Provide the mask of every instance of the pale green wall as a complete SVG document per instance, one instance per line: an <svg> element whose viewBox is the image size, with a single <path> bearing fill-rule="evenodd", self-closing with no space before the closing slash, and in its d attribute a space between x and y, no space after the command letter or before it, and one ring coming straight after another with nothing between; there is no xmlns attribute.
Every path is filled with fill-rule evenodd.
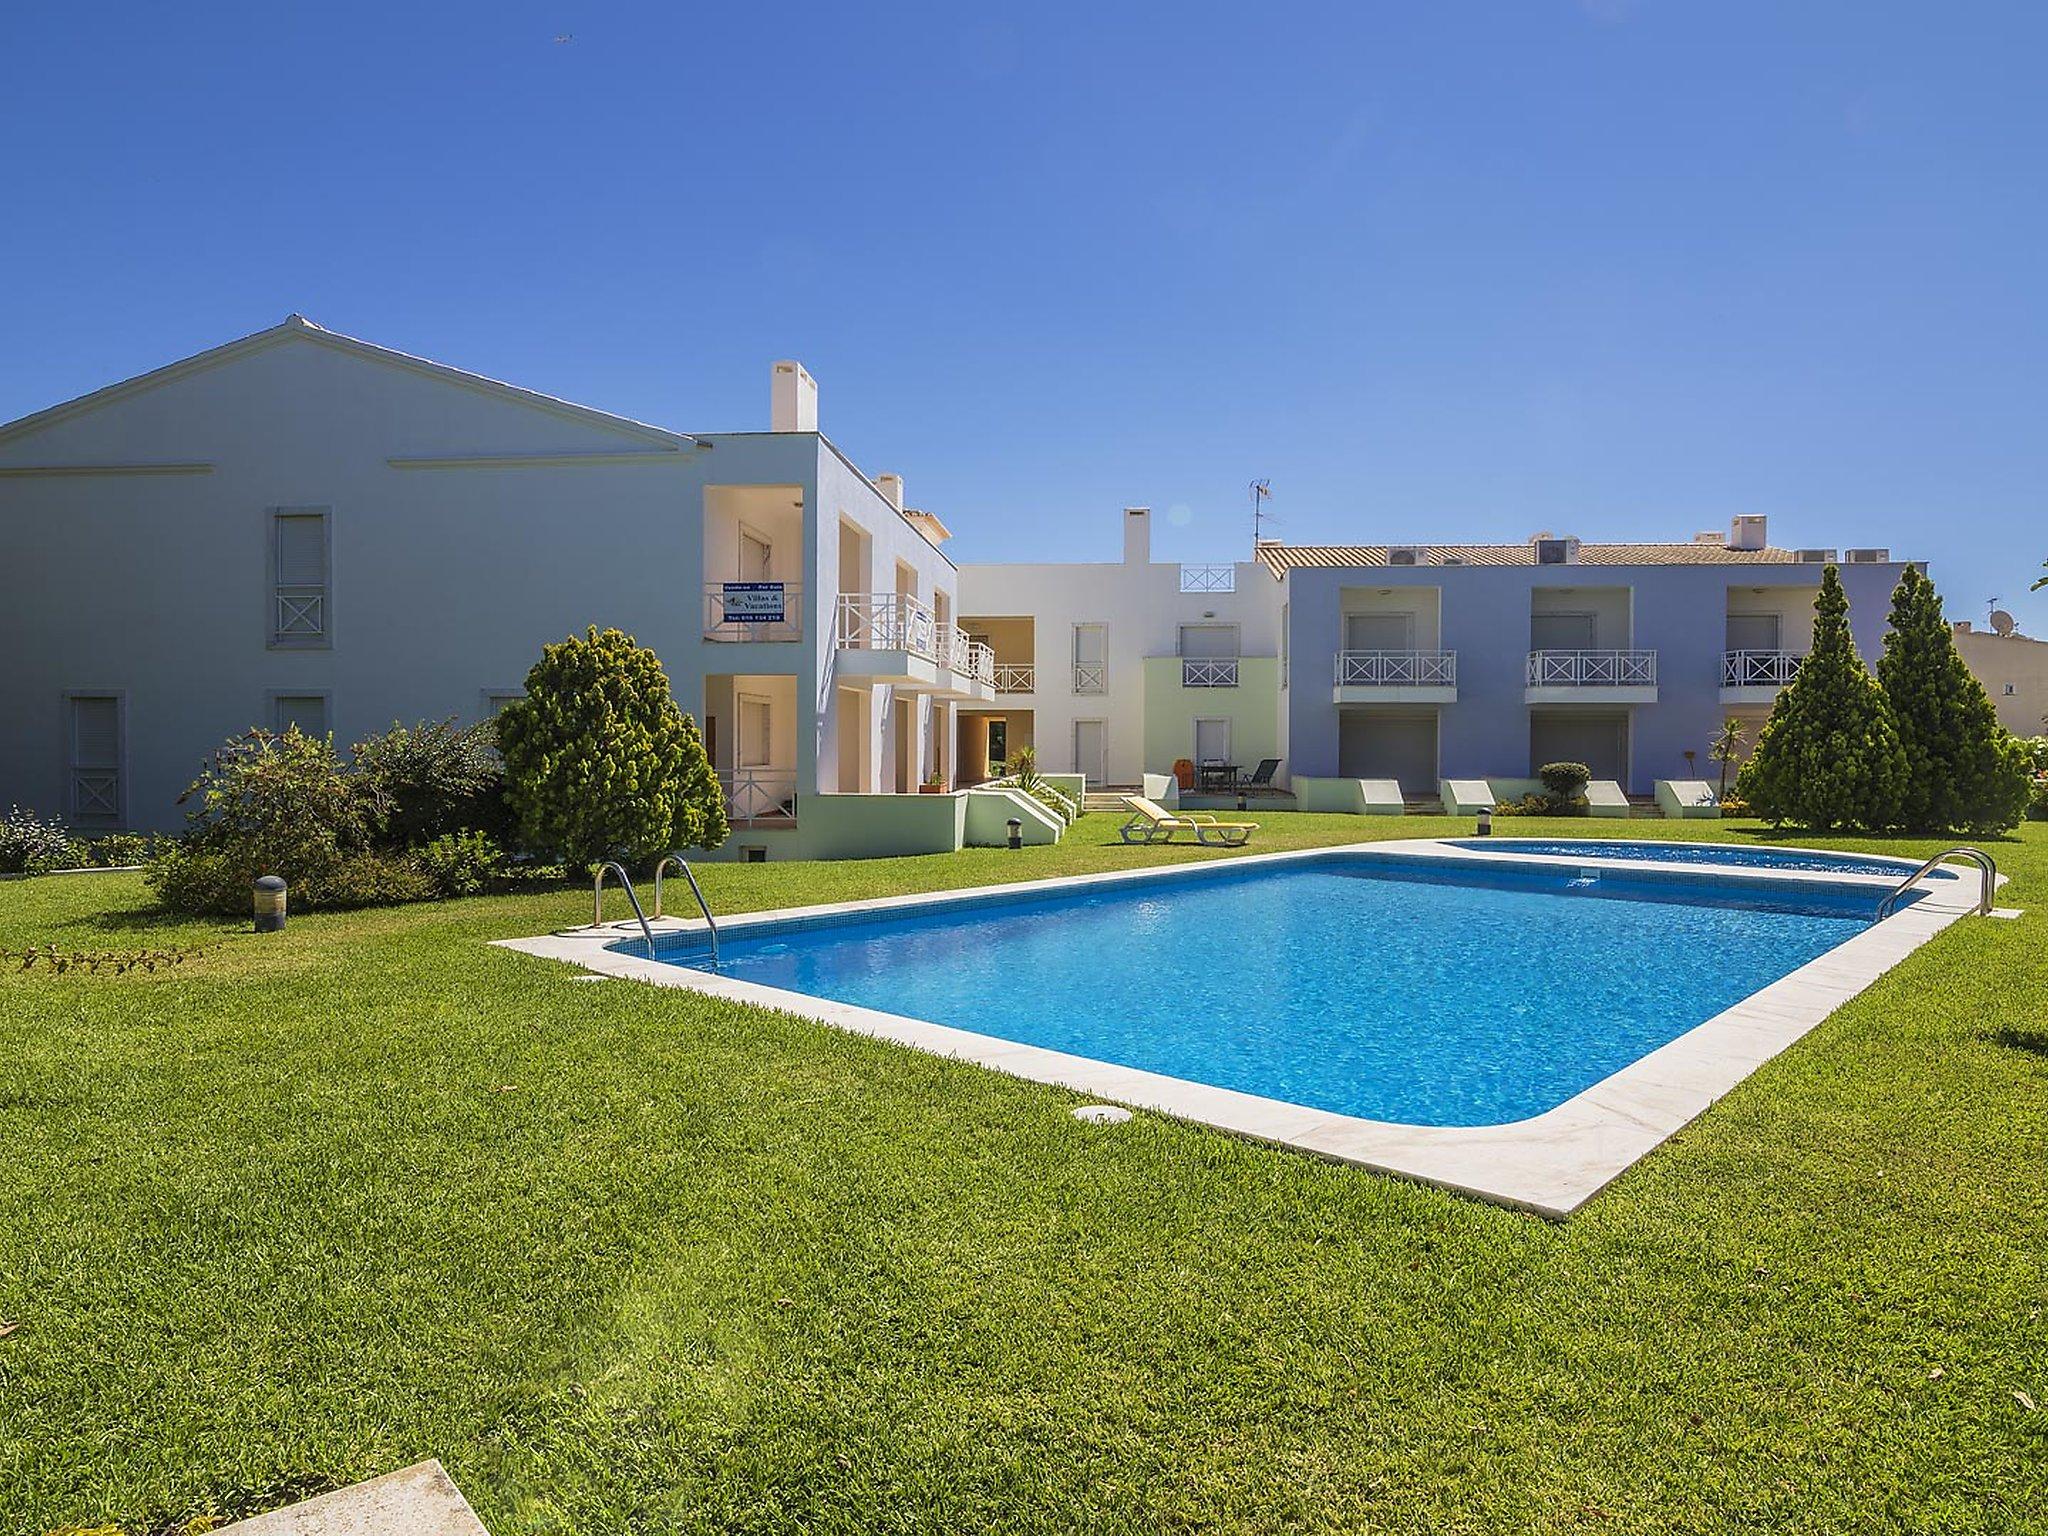
<svg viewBox="0 0 2048 1536"><path fill-rule="evenodd" d="M1196 718L1230 718L1233 759L1248 771L1262 758L1281 756L1279 714L1279 666L1277 657L1247 657L1239 660L1239 688L1183 688L1180 657L1147 657L1144 662L1144 770L1169 774L1176 759L1193 756Z"/></svg>
<svg viewBox="0 0 2048 1536"><path fill-rule="evenodd" d="M977 789L966 793L965 843L969 846L993 847L1007 845L1007 820L1013 817L1019 820L1022 841L1031 847L1059 842L1066 825L1060 817L1021 789Z"/></svg>

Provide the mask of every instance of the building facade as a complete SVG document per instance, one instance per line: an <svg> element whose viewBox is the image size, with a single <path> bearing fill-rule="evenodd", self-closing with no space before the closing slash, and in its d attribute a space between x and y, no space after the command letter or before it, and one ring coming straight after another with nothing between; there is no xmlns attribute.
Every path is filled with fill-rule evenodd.
<svg viewBox="0 0 2048 1536"><path fill-rule="evenodd" d="M329 732L343 745L404 720L485 717L514 696L543 645L592 624L623 628L661 655L681 706L698 716L735 820L734 848L777 857L928 847L963 810L949 805L826 803L822 797L894 798L951 775L956 708L993 699L989 658L956 625L958 579L937 520L903 507L899 478L863 475L816 427L815 387L795 364L777 364L770 432L685 435L630 421L328 332L296 316L264 332L0 428L0 522L11 545L0 644L15 662L0 677L0 799L61 813L80 829L180 826L179 796L209 752L252 724Z"/></svg>
<svg viewBox="0 0 2048 1536"><path fill-rule="evenodd" d="M2002 725L2018 736L2033 737L2048 733L2048 642L2015 632L2007 615L1993 615L2005 628L1997 630L1979 630L1969 621L1952 625L1957 651L1988 693Z"/></svg>
<svg viewBox="0 0 2048 1536"><path fill-rule="evenodd" d="M1812 599L1830 551L1771 548L1760 517L1678 544L1602 545L1543 535L1519 545L1303 547L1263 541L1249 562L1195 566L1153 560L1148 510L1121 511L1115 562L953 565L940 519L906 505L900 476L864 473L818 429L817 386L797 363L774 365L768 431L684 434L591 409L324 330L298 318L0 428L0 527L9 551L0 621L0 801L59 813L82 830L177 828L180 795L210 751L253 724L331 734L344 745L403 721L486 718L513 697L543 645L593 624L629 631L661 656L680 705L698 717L734 823L731 856L788 858L919 852L1000 839L1012 813L1035 842L1059 836L1058 820L1031 801L964 794L1033 747L1041 770L1116 786L1183 765L1229 778L1276 759L1276 787L1297 778L1390 779L1422 799L1444 778L1522 778L1550 759L1579 759L1640 797L1659 779L1696 776L1726 715L1760 721L1810 643ZM1874 659L1899 565L1885 550L1849 550L1841 566L1859 646ZM2035 683L1987 681L2022 713L2048 708Z"/></svg>

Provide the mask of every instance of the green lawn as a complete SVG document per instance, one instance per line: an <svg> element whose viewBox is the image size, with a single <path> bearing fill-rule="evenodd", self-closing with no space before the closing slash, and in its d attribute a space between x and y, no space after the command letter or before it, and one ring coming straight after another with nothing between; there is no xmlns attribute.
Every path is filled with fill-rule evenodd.
<svg viewBox="0 0 2048 1536"><path fill-rule="evenodd" d="M497 1536L621 1531L2015 1531L2048 1521L2048 826L1995 846L2023 920L1960 922L1562 1226L1148 1115L1109 1132L1070 1119L1075 1096L680 990L570 983L571 970L483 943L588 920L587 890L333 916L299 915L281 938L156 918L135 876L65 877L0 885L0 948L205 945L175 971L0 975L0 1318L19 1323L0 1343L0 1532L107 1523L155 1533L198 1513L229 1517L439 1455ZM1088 817L1060 848L835 865L711 866L706 893L723 912L1218 855L1115 847L1112 816ZM1261 814L1260 849L1469 829L1469 823ZM1515 821L1502 832L1757 837L1732 825ZM1828 840L1914 853L1934 843Z"/></svg>

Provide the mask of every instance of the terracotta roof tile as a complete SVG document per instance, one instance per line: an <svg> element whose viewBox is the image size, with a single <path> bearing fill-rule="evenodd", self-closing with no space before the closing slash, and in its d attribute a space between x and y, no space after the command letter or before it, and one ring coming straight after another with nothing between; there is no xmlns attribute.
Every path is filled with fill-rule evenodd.
<svg viewBox="0 0 2048 1536"><path fill-rule="evenodd" d="M1747 565L1795 563L1794 551L1776 548L1748 551L1732 549L1723 544L1688 542L1657 543L1580 543L1574 565ZM1256 558L1278 577L1291 569L1389 566L1390 546L1294 546L1270 543L1260 545ZM1537 563L1531 543L1420 546L1419 566L1529 566Z"/></svg>

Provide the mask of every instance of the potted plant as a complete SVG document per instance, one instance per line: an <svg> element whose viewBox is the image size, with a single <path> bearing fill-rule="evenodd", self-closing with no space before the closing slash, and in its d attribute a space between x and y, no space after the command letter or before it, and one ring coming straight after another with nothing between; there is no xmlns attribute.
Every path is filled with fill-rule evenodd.
<svg viewBox="0 0 2048 1536"><path fill-rule="evenodd" d="M919 793L928 795L946 793L946 788L944 777L938 769L934 768L919 786Z"/></svg>

